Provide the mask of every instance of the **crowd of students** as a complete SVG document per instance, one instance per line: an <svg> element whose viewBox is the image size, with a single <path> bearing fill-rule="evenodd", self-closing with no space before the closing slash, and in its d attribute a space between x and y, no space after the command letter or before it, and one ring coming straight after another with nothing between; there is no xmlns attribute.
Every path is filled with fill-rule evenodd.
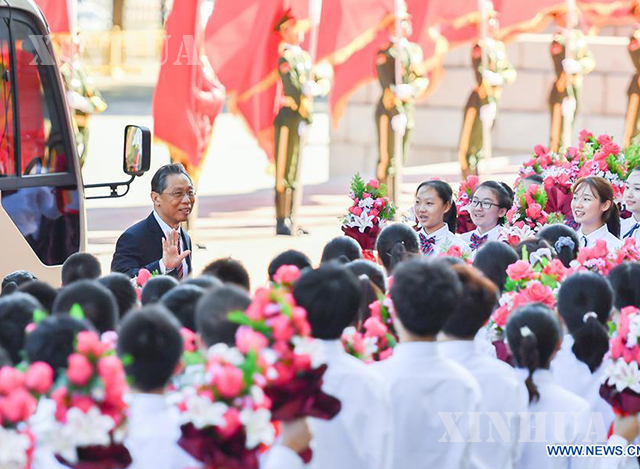
<svg viewBox="0 0 640 469"><path fill-rule="evenodd" d="M620 246L624 237L640 237L640 171L632 172L624 198L632 217L622 221L608 181L593 176L575 183L572 212L580 227L577 231L563 224L549 225L515 248L500 240L501 223L512 204L513 191L505 184L487 180L477 187L470 202L470 216L477 229L460 236L455 234L456 210L452 189L443 181L429 181L418 185L414 209L418 227L393 222L381 231L376 246L379 264L362 258L360 246L345 235L327 242L318 267L303 253L288 249L269 262L267 272L272 281L279 267L292 264L302 271L292 290L297 305L306 309L312 336L317 340L327 368L322 389L341 400L342 409L332 420L305 419L282 423L278 440L261 458L261 467L285 469L305 467L298 454L311 444L314 457L307 466L320 469L479 468L517 468L638 467L635 457L548 457L546 444L597 444L626 446L633 443L640 432L637 416L617 416L599 394L604 359L610 347L607 326L625 306L640 307L640 264L628 262L616 266L607 277L591 272L578 272L565 279L558 290L556 311L540 303L526 304L512 313L506 326L506 341L513 357L512 365L498 359L485 327L507 282L507 268L528 254L544 248L568 267L580 249L603 238L611 251ZM129 427L125 442L134 460L132 468L196 468L202 466L179 447L179 416L165 398L183 354L182 327L195 332L198 346L204 350L221 343L233 346L238 325L228 320L228 312L246 309L251 302L251 281L241 262L230 258L215 260L199 275L180 281L165 275L153 276L138 293L131 279L121 273L102 274L98 260L88 253L76 253L64 263L61 288L56 289L21 270L4 278L0 300L0 366L44 361L57 372L66 367L78 332L89 330L117 336L117 353L133 358L125 367L131 385ZM398 341L391 356L370 365L346 353L341 337L347 327L360 327L370 315L369 306L380 295L390 295ZM34 469L60 467L51 454L36 450ZM457 246L472 262L444 255L451 246ZM84 319L71 314L75 304L81 307ZM35 310L46 314L33 326ZM47 412L39 409L34 420Z"/></svg>

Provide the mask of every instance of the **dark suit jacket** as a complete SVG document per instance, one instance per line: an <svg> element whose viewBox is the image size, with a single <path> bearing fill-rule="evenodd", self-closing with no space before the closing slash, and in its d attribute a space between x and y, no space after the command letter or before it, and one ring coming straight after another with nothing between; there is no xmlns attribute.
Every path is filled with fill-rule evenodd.
<svg viewBox="0 0 640 469"><path fill-rule="evenodd" d="M145 268L151 272L160 271L159 262L162 258L162 240L165 236L152 211L147 218L128 228L117 240L116 248L111 265L111 272L121 272L132 277L136 276L140 269ZM190 238L184 229L181 229L183 249L191 250L192 246ZM186 258L189 274L192 270L191 261L191 254ZM175 274L173 270L169 275Z"/></svg>

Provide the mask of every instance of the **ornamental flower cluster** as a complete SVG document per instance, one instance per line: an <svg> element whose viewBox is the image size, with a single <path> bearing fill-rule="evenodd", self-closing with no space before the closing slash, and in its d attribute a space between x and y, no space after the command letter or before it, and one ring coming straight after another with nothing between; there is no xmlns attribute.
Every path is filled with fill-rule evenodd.
<svg viewBox="0 0 640 469"><path fill-rule="evenodd" d="M571 269L574 271L588 270L607 276L612 268L626 261L640 261L640 251L637 246L634 238L628 238L618 250L612 252L608 249L605 241L601 239L596 241L595 246L580 248L576 259L571 264Z"/></svg>
<svg viewBox="0 0 640 469"><path fill-rule="evenodd" d="M70 467L83 467L84 462L100 460L103 467L125 467L132 463L129 452L122 444L125 433L127 407L123 398L127 388L125 372L121 361L110 344L102 342L95 332L84 331L77 334L75 352L68 357L68 366L61 373L52 389L50 396L56 404L55 421L44 438L47 445L51 447L60 462Z"/></svg>
<svg viewBox="0 0 640 469"><path fill-rule="evenodd" d="M348 210L348 214L342 220L342 230L346 235L355 239L360 245L364 251L371 251L375 249L375 244L378 235L385 222L393 218L396 211L396 207L387 196L386 184L381 184L377 179L372 179L366 183L358 173L352 179L350 189L350 196L352 203Z"/></svg>
<svg viewBox="0 0 640 469"><path fill-rule="evenodd" d="M469 204L477 187L479 184L479 177L474 175L469 175L466 179L460 183L456 200L457 217L456 232L460 234L474 230L476 228L471 219L469 211Z"/></svg>
<svg viewBox="0 0 640 469"><path fill-rule="evenodd" d="M524 260L519 260L507 268L507 279L504 292L499 301L499 306L492 315L489 322L489 328L494 341L500 341L504 339L504 330L510 314L516 309L527 304L537 302L542 303L552 309L556 307L555 293L559 287L561 282L569 273L560 260L551 258L551 251L547 249L541 249L531 254L524 253Z"/></svg>
<svg viewBox="0 0 640 469"><path fill-rule="evenodd" d="M572 161L580 168L576 177L599 176L605 178L611 183L614 191L614 195L617 200L621 200L624 192L625 182L628 171L626 158L619 145L613 142L609 135L601 135L596 138L590 132L583 130L580 134L580 151L577 158Z"/></svg>
<svg viewBox="0 0 640 469"><path fill-rule="evenodd" d="M271 422L270 402L263 392L267 379L265 375L270 366L262 353L267 344L267 338L243 325L237 332L237 347L229 347L225 344L217 344L208 351L205 365L201 368L197 378L178 390L182 435L178 443L182 448L207 467L242 467L248 469L258 469L258 452L275 440L275 430Z"/></svg>
<svg viewBox="0 0 640 469"><path fill-rule="evenodd" d="M616 413L626 415L634 414L640 411L640 371L639 367L640 355L640 311L634 307L627 307L622 309L618 327L610 341L609 351L604 361L605 369L605 378L600 389L600 395L613 406Z"/></svg>
<svg viewBox="0 0 640 469"><path fill-rule="evenodd" d="M393 304L391 298L387 296L380 299L368 305L372 315L365 320L360 331L354 327L350 327L345 330L342 336L342 342L345 349L348 353L365 362L370 363L383 360L392 355L393 349L397 343L398 339L393 324Z"/></svg>
<svg viewBox="0 0 640 469"><path fill-rule="evenodd" d="M48 364L37 362L30 365L25 372L12 367L4 366L0 370L0 467L10 469L21 469L30 467L35 440L27 425L27 421L35 413L39 397L49 391L53 383L53 371Z"/></svg>

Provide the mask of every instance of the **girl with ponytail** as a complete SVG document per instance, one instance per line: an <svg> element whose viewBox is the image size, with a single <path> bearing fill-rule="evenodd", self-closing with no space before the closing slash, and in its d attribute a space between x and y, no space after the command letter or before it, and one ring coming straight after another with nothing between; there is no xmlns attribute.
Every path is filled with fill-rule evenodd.
<svg viewBox="0 0 640 469"><path fill-rule="evenodd" d="M591 272L580 272L569 277L562 283L558 293L557 308L566 329L561 348L552 363L551 368L557 384L587 400L593 412L601 412L607 428L614 419L614 415L610 405L600 397L599 390L604 369L601 365L604 357L609 348L609 338L606 325L613 307L613 292L606 278Z"/></svg>
<svg viewBox="0 0 640 469"><path fill-rule="evenodd" d="M453 192L450 186L446 182L438 180L432 180L421 183L416 190L414 211L419 223L418 235L420 243L420 249L424 258L432 258L454 246L460 247L464 253L471 254L468 244L459 238L455 234L457 216L455 203L453 199Z"/></svg>
<svg viewBox="0 0 640 469"><path fill-rule="evenodd" d="M378 236L376 243L376 248L379 260L385 268L387 275L391 275L395 267L403 261L420 255L419 242L415 231L411 228L401 223L395 223L385 227Z"/></svg>
<svg viewBox="0 0 640 469"><path fill-rule="evenodd" d="M623 242L619 239L620 233L620 215L614 199L614 193L611 185L605 178L594 176L577 179L572 189L573 197L571 204L572 212L575 221L581 225L578 234L580 241L580 247L594 247L599 239L605 240L608 249L612 251L622 246Z"/></svg>

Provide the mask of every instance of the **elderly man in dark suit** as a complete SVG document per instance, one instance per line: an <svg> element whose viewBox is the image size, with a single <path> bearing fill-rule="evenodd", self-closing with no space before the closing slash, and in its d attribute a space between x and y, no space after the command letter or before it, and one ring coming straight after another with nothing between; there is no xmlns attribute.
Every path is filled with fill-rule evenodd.
<svg viewBox="0 0 640 469"><path fill-rule="evenodd" d="M148 217L127 229L118 239L111 266L111 271L124 273L132 277L137 275L138 271L143 268L161 274L167 274L179 279L185 278L192 271L191 256L191 241L186 231L181 228L180 224L188 219L195 201L195 193L191 179L181 164L169 164L161 167L154 175L151 182L151 198L153 202L153 210Z"/></svg>

